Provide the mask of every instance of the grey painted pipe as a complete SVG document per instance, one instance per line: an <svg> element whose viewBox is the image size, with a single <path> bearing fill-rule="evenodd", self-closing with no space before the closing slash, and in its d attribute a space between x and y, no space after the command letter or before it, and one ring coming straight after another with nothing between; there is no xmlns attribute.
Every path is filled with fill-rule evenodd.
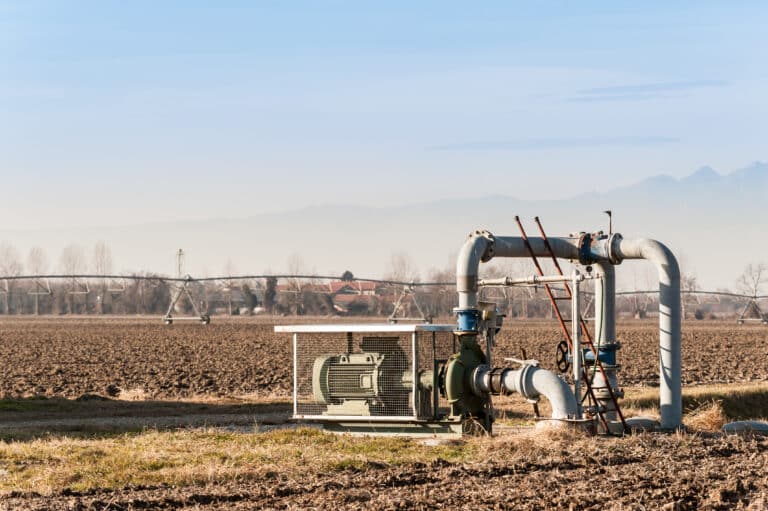
<svg viewBox="0 0 768 511"><path fill-rule="evenodd" d="M744 421L738 421L725 424L722 428L723 431L727 433L753 433L768 434L768 422L749 420Z"/></svg>
<svg viewBox="0 0 768 511"><path fill-rule="evenodd" d="M619 238L613 247L616 258L620 261L626 259L644 259L654 263L658 269L659 287L660 400L660 421L662 429L675 429L682 426L681 350L681 310L680 277L679 267L675 257L667 247L658 241L647 239L632 240Z"/></svg>
<svg viewBox="0 0 768 511"><path fill-rule="evenodd" d="M615 284L615 271L613 266L606 262L599 262L594 265L595 273L599 278L595 279L594 301L595 319L595 340L602 346L614 343L616 339Z"/></svg>
<svg viewBox="0 0 768 511"><path fill-rule="evenodd" d="M471 234L460 250L457 259L457 288L459 295L459 309L477 308L477 290L478 270L480 262L486 262L495 257L504 257L515 258L530 256L521 237L495 237L486 231L478 230ZM578 238L548 238L556 257L561 258L574 259L578 258ZM536 256L540 257L549 255L542 238L536 237L529 237L529 242Z"/></svg>
<svg viewBox="0 0 768 511"><path fill-rule="evenodd" d="M594 334L596 346L606 347L616 343L615 282L615 271L612 264L605 262L599 262L594 265L595 273L598 278L594 280L595 285L594 294L594 307L595 313ZM606 379L600 371L595 371L593 377L592 384L599 401L607 410L606 417L608 421L614 422L618 420L618 415L606 387L610 386L613 390L619 388L616 368L604 366Z"/></svg>
<svg viewBox="0 0 768 511"><path fill-rule="evenodd" d="M457 289L459 296L459 309L470 309L478 307L477 298L478 284L478 272L481 261L487 261L489 258L486 253L492 245L492 240L484 236L482 231L477 231L469 236L469 238L460 249L457 259L456 281Z"/></svg>
<svg viewBox="0 0 768 511"><path fill-rule="evenodd" d="M551 403L553 419L574 419L578 417L579 410L577 400L569 386L565 381L552 372L533 365L527 365L520 369L507 371L503 374L502 385L506 391L519 393L528 399L535 399L542 395Z"/></svg>
<svg viewBox="0 0 768 511"><path fill-rule="evenodd" d="M623 240L619 234L593 243L589 254L598 262L608 262L618 264L625 259L646 259L656 264L659 276L660 368L660 402L661 428L673 429L682 427L681 369L681 335L680 284L679 268L675 257L667 247L655 240ZM502 257L529 257L524 241L519 237L495 237L486 231L475 231L463 245L457 260L457 287L459 294L459 308L477 308L477 275L480 262L486 262L495 256ZM578 259L578 238L549 238L549 242L556 258ZM549 255L542 238L530 237L529 242L536 257Z"/></svg>

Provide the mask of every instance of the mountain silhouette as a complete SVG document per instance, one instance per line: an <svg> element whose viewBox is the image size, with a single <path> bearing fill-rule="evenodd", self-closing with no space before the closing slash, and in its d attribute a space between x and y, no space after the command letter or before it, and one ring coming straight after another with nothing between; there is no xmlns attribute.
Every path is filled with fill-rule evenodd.
<svg viewBox="0 0 768 511"><path fill-rule="evenodd" d="M117 227L0 232L0 238L11 242L24 254L32 245L44 246L54 265L63 246L74 241L89 249L96 240L105 240L111 247L119 270L146 269L162 273L174 273L174 252L182 246L188 255L188 271L194 275L220 274L227 260L232 260L239 273L281 272L288 270L287 259L296 254L304 261L303 271L338 274L349 268L357 276L378 276L384 274L394 253L407 253L425 279L431 268L447 269L469 232L480 227L499 235L518 235L513 217L520 214L531 236L537 233L531 219L539 215L550 237L581 231L607 230L607 218L602 211L612 209L614 230L628 237L655 237L671 247L680 260L684 272L696 275L702 287L732 287L748 262L768 262L768 203L768 163L758 161L746 167L724 175L706 166L681 179L662 174L603 193L588 193L562 200L527 200L497 195L478 198L438 200L398 207L376 207L353 205L326 205L309 207L278 214L263 214L247 218L173 222ZM619 271L624 287L652 285L651 268L627 261Z"/></svg>

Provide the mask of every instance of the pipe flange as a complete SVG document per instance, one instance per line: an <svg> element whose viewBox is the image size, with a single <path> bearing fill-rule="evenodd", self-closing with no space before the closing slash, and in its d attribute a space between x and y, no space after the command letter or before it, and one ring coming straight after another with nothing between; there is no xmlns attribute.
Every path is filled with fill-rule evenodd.
<svg viewBox="0 0 768 511"><path fill-rule="evenodd" d="M494 235L490 232L486 230L477 230L470 234L469 238L481 237L485 238L489 242L484 252L481 256L480 260L484 263L490 261L494 257L495 253L495 239Z"/></svg>
<svg viewBox="0 0 768 511"><path fill-rule="evenodd" d="M489 367L485 364L482 364L477 366L472 370L470 382L471 392L477 396L484 396L490 388L491 390L489 378L491 371Z"/></svg>
<svg viewBox="0 0 768 511"><path fill-rule="evenodd" d="M613 265L620 265L624 258L620 255L619 248L619 243L623 240L623 236L618 233L614 233L609 236L607 243L608 261Z"/></svg>
<svg viewBox="0 0 768 511"><path fill-rule="evenodd" d="M578 244L578 260L580 264L585 265L593 264L595 262L592 257L590 251L591 244L592 240L592 235L588 233L582 232L579 237Z"/></svg>
<svg viewBox="0 0 768 511"><path fill-rule="evenodd" d="M502 383L504 374L508 369L495 368L491 371L490 378L490 389L493 394L502 394L504 389Z"/></svg>
<svg viewBox="0 0 768 511"><path fill-rule="evenodd" d="M519 392L524 398L531 399L537 397L539 394L533 388L529 388L528 385L529 380L528 376L528 372L536 366L528 365L524 365L520 372L519 385Z"/></svg>

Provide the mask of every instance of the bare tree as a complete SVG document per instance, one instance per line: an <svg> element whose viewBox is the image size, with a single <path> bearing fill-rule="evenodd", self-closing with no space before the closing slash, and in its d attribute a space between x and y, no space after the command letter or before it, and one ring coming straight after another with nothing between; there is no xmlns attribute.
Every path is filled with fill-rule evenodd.
<svg viewBox="0 0 768 511"><path fill-rule="evenodd" d="M31 248L27 257L27 265L29 270L32 275L40 275L47 272L49 263L46 252L40 247ZM34 314L38 316L40 311L39 304L39 299L42 292L39 279L35 279L35 287L33 292L34 300Z"/></svg>
<svg viewBox="0 0 768 511"><path fill-rule="evenodd" d="M62 251L59 260L59 268L61 272L68 275L83 274L87 266L86 261L86 257L82 247L76 244L68 244Z"/></svg>
<svg viewBox="0 0 768 511"><path fill-rule="evenodd" d="M287 270L288 274L293 275L303 274L306 270L306 266L302 257L299 254L295 253L288 257L287 262Z"/></svg>
<svg viewBox="0 0 768 511"><path fill-rule="evenodd" d="M391 254L388 270L385 277L390 280L405 282L417 281L419 277L413 261L409 255L402 252Z"/></svg>
<svg viewBox="0 0 768 511"><path fill-rule="evenodd" d="M744 271L737 281L737 285L740 291L745 294L750 296L738 319L739 325L752 316L756 319L761 320L764 324L768 324L768 314L764 314L759 305L757 297L761 292L765 283L768 282L768 265L761 263L751 263L746 266Z"/></svg>
<svg viewBox="0 0 768 511"><path fill-rule="evenodd" d="M4 276L15 276L20 275L23 269L23 266L20 260L19 254L15 247L6 241L0 242L0 273Z"/></svg>
<svg viewBox="0 0 768 511"><path fill-rule="evenodd" d="M233 315L233 299L232 292L234 284L233 279L228 279L226 289L228 297L228 313L230 316ZM235 266L231 259L228 259L224 267L224 275L231 277L237 273L237 271Z"/></svg>
<svg viewBox="0 0 768 511"><path fill-rule="evenodd" d="M110 274L113 270L113 261L111 249L109 247L104 241L98 241L94 246L92 263L94 272L99 275L105 275Z"/></svg>
<svg viewBox="0 0 768 511"><path fill-rule="evenodd" d="M297 279L291 279L289 282L289 292L288 301L289 307L295 315L301 314L303 299L301 282ZM299 254L294 253L287 259L287 270L289 275L299 275L305 273L305 264L302 258Z"/></svg>
<svg viewBox="0 0 768 511"><path fill-rule="evenodd" d="M31 275L39 275L44 274L47 272L49 264L48 258L45 250L40 247L34 247L30 249L27 258L27 266Z"/></svg>
<svg viewBox="0 0 768 511"><path fill-rule="evenodd" d="M94 245L92 263L94 272L99 275L109 275L112 271L113 262L111 250L105 241L101 240ZM105 279L102 279L100 292L97 298L97 311L102 314L104 313L104 304L107 294L107 284Z"/></svg>
<svg viewBox="0 0 768 511"><path fill-rule="evenodd" d="M83 274L87 266L86 259L83 249L79 245L73 244L68 244L62 251L59 261L60 272L69 275ZM75 295L80 293L77 280L73 277L69 294L69 313L75 313Z"/></svg>
<svg viewBox="0 0 768 511"><path fill-rule="evenodd" d="M768 280L768 265L761 263L751 263L746 266L744 271L737 281L737 285L740 292L754 297L760 294L762 287Z"/></svg>
<svg viewBox="0 0 768 511"><path fill-rule="evenodd" d="M20 259L19 254L15 247L6 241L0 242L0 275L9 277L20 275L23 270L23 266ZM5 280L3 290L4 294L5 314L10 313L10 297L14 287L11 281Z"/></svg>
<svg viewBox="0 0 768 511"><path fill-rule="evenodd" d="M692 304L698 305L697 295L693 294L700 289L699 288L697 276L694 270L689 271L690 266L686 257L683 255L678 258L681 271L681 290L687 292L682 295L681 303L682 315L684 319L689 315L691 303ZM696 311L694 311L694 316L696 315Z"/></svg>

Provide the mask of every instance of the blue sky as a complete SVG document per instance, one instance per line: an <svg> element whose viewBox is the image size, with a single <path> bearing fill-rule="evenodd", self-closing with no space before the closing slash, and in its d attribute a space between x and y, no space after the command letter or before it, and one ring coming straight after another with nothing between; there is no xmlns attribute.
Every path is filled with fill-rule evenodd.
<svg viewBox="0 0 768 511"><path fill-rule="evenodd" d="M603 191L657 174L686 175L705 164L726 172L767 157L768 8L764 2L482 2L400 2L70 1L0 1L0 171L4 188L0 208L5 228L22 229L70 225L113 225L197 218L238 217L328 203L387 205L468 196L566 197L587 191Z"/></svg>

